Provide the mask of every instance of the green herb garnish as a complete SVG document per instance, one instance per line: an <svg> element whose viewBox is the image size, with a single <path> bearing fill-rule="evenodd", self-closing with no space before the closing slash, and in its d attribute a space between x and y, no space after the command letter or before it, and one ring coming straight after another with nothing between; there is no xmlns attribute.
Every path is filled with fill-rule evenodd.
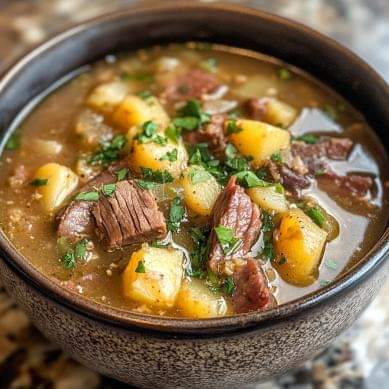
<svg viewBox="0 0 389 389"><path fill-rule="evenodd" d="M175 143L179 143L178 142L181 137L181 128L177 127L172 123L165 129L165 134L167 138L168 138Z"/></svg>
<svg viewBox="0 0 389 389"><path fill-rule="evenodd" d="M135 270L136 273L146 273L146 270L144 265L144 261L142 260L140 260L137 265L136 269Z"/></svg>
<svg viewBox="0 0 389 389"><path fill-rule="evenodd" d="M232 276L227 276L225 280L223 285L224 291L228 296L232 296L235 290L235 285Z"/></svg>
<svg viewBox="0 0 389 389"><path fill-rule="evenodd" d="M199 169L194 169L192 168L189 174L189 177L192 184L195 184L208 181L213 177L207 171Z"/></svg>
<svg viewBox="0 0 389 389"><path fill-rule="evenodd" d="M5 146L5 149L11 151L17 150L20 146L20 136L18 132L14 132L8 139Z"/></svg>
<svg viewBox="0 0 389 389"><path fill-rule="evenodd" d="M117 177L118 181L120 181L124 180L127 176L129 172L129 169L127 168L122 168L118 170L115 173Z"/></svg>
<svg viewBox="0 0 389 389"><path fill-rule="evenodd" d="M230 135L234 133L238 133L242 131L242 130L237 124L237 120L233 119L231 119L227 121L227 135Z"/></svg>
<svg viewBox="0 0 389 389"><path fill-rule="evenodd" d="M98 191L91 191L89 192L80 192L80 193L76 195L75 200L82 201L98 201L100 196Z"/></svg>
<svg viewBox="0 0 389 389"><path fill-rule="evenodd" d="M334 260L330 259L326 261L326 266L332 270L336 270L337 268L337 264Z"/></svg>
<svg viewBox="0 0 389 389"><path fill-rule="evenodd" d="M153 170L149 168L141 168L143 176L146 181L149 181L163 184L166 183L173 182L173 178L169 172L165 170Z"/></svg>
<svg viewBox="0 0 389 389"><path fill-rule="evenodd" d="M307 208L309 209L305 209L305 213L320 227L322 227L324 224L325 220L325 216L321 210L317 208Z"/></svg>
<svg viewBox="0 0 389 389"><path fill-rule="evenodd" d="M167 139L158 134L157 131L159 127L160 126L152 121L146 121L142 126L142 133L138 134L135 138L136 139L141 143L146 143L153 142L164 146L165 145L167 144Z"/></svg>
<svg viewBox="0 0 389 389"><path fill-rule="evenodd" d="M310 144L314 144L318 143L320 139L317 135L311 134L303 134L305 135L297 136L292 136L292 140L306 142L304 143Z"/></svg>
<svg viewBox="0 0 389 389"><path fill-rule="evenodd" d="M138 179L139 180L135 180L135 181L139 188L141 188L143 190L151 190L155 188L156 187L156 183L149 181L142 180Z"/></svg>
<svg viewBox="0 0 389 389"><path fill-rule="evenodd" d="M279 78L284 81L289 80L292 78L292 74L287 68L281 67L278 71Z"/></svg>
<svg viewBox="0 0 389 389"><path fill-rule="evenodd" d="M76 259L85 260L86 260L87 256L87 246L88 242L87 239L81 239L76 243L75 248L74 254Z"/></svg>
<svg viewBox="0 0 389 389"><path fill-rule="evenodd" d="M274 153L271 156L271 160L274 162L278 163L282 163L282 156L280 151L278 151Z"/></svg>
<svg viewBox="0 0 389 389"><path fill-rule="evenodd" d="M220 245L225 255L229 255L236 251L239 246L241 243L241 239L238 238L234 236L234 233L232 229L228 227L222 226L224 225L219 225L218 227L214 227L215 232Z"/></svg>
<svg viewBox="0 0 389 389"><path fill-rule="evenodd" d="M171 162L173 162L177 161L178 154L178 150L176 149L171 150L173 151L168 151L165 155L160 158L161 162L163 160L167 160Z"/></svg>
<svg viewBox="0 0 389 389"><path fill-rule="evenodd" d="M110 142L106 142L102 143L99 149L87 159L87 164L101 164L104 166L109 166L118 159L121 151L126 145L127 141L125 136L121 134L117 134Z"/></svg>
<svg viewBox="0 0 389 389"><path fill-rule="evenodd" d="M254 172L250 171L243 171L236 174L235 175L239 183L244 186L248 188L257 187L268 187L273 185L273 184L263 180L258 177Z"/></svg>
<svg viewBox="0 0 389 389"><path fill-rule="evenodd" d="M65 268L70 270L75 268L76 263L75 256L73 251L68 251L70 252L65 253L61 259L61 262L62 264Z"/></svg>
<svg viewBox="0 0 389 389"><path fill-rule="evenodd" d="M172 201L169 213L168 228L171 232L178 232L179 229L185 213L184 205L183 207L182 201L179 197L175 197Z"/></svg>
<svg viewBox="0 0 389 389"><path fill-rule="evenodd" d="M338 119L339 115L337 108L329 104L325 104L323 107L323 112L330 118L335 121Z"/></svg>
<svg viewBox="0 0 389 389"><path fill-rule="evenodd" d="M37 178L33 180L30 183L30 185L38 187L45 186L48 184L48 179Z"/></svg>
<svg viewBox="0 0 389 389"><path fill-rule="evenodd" d="M273 230L274 226L273 220L273 216L269 213L265 211L262 211L261 213L262 225L262 231L265 232L269 232Z"/></svg>
<svg viewBox="0 0 389 389"><path fill-rule="evenodd" d="M260 254L265 260L269 260L272 261L275 259L275 255L274 248L272 240L272 236L270 234L264 237L264 245Z"/></svg>
<svg viewBox="0 0 389 389"><path fill-rule="evenodd" d="M102 186L101 191L105 197L111 197L114 193L116 190L116 184L114 183L109 183L111 184L106 184Z"/></svg>

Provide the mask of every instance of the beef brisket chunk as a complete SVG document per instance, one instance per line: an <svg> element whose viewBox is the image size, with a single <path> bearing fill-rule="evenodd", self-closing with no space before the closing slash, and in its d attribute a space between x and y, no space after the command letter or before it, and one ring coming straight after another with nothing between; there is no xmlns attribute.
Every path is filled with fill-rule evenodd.
<svg viewBox="0 0 389 389"><path fill-rule="evenodd" d="M143 190L136 185L135 182L125 180L117 183L115 192L109 197L101 196L95 207L92 211L96 224L96 233L100 240L106 243L108 249L113 250L129 244L142 242L161 238L166 235L166 223L163 215L159 210L156 202L151 193L147 190Z"/></svg>
<svg viewBox="0 0 389 389"><path fill-rule="evenodd" d="M178 78L166 88L162 95L165 98L171 101L184 101L195 98L201 98L205 94L212 93L219 85L214 75L199 69L193 69Z"/></svg>
<svg viewBox="0 0 389 389"><path fill-rule="evenodd" d="M251 98L246 101L244 106L250 119L262 121L266 116L267 110L268 98L264 97L266 98Z"/></svg>
<svg viewBox="0 0 389 389"><path fill-rule="evenodd" d="M94 231L94 220L91 212L95 204L95 202L74 200L57 216L59 222L57 230L57 235L66 237L72 241L79 239L79 237L91 236ZM115 172L124 167L127 167L127 161L122 161L112 165L96 177L81 187L80 192L86 192L102 186L103 185L115 182L117 179Z"/></svg>
<svg viewBox="0 0 389 389"><path fill-rule="evenodd" d="M210 237L209 266L214 272L220 272L219 265L220 263L233 258L241 258L247 255L258 236L261 226L260 211L257 205L253 203L242 187L236 184L236 177L232 176L229 180L228 184L219 196L215 204L212 217L213 227L223 226L229 228L233 231L234 237L241 240L240 246L232 253L226 256L217 238L214 228L212 229Z"/></svg>
<svg viewBox="0 0 389 389"><path fill-rule="evenodd" d="M202 128L197 131L188 132L184 134L184 142L194 145L200 143L206 143L209 145L209 149L216 158L220 159L224 158L225 149L227 145L227 139L224 133L224 123L227 115L217 114L218 115L213 115L208 123L204 124Z"/></svg>
<svg viewBox="0 0 389 389"><path fill-rule="evenodd" d="M250 257L246 262L246 263L238 268L233 275L235 287L234 295L232 299L235 313L243 313L270 308L273 304L274 299L271 294L265 276L263 272L255 260Z"/></svg>

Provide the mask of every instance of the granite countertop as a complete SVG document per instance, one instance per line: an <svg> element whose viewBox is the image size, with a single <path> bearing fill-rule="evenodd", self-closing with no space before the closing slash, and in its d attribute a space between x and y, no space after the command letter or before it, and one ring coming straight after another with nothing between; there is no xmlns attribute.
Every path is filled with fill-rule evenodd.
<svg viewBox="0 0 389 389"><path fill-rule="evenodd" d="M351 328L334 342L326 352L279 379L254 386L255 389L291 388L298 389L321 388L326 389L343 388L389 389L389 306L387 298L389 292L388 281L378 297ZM73 361L45 338L32 326L23 312L15 306L0 285L0 388L19 388L34 387L67 389L120 388L124 385L93 372ZM246 0L233 2L263 9L298 20L338 40L355 51L378 70L388 81L389 75L389 0ZM0 72L16 58L32 45L39 43L49 35L70 25L100 14L135 3L133 0L95 0L91 2L86 0L0 0Z"/></svg>

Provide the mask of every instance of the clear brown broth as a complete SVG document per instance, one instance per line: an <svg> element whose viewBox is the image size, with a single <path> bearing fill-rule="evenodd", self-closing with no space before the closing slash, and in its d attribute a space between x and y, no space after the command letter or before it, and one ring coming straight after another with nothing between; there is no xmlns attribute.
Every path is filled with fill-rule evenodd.
<svg viewBox="0 0 389 389"><path fill-rule="evenodd" d="M84 264L79 263L73 272L64 269L58 258L56 243L56 224L52 217L44 214L38 201L34 200L34 188L28 185L18 190L9 187L8 178L19 164L24 164L32 174L43 163L54 161L73 168L79 155L80 145L73 131L75 118L85 107L85 99L93 87L115 75L139 65L146 70L159 56L171 56L194 64L211 57L218 60L218 78L233 86L227 96L232 99L243 100L242 95L235 92L237 87L232 80L234 75L257 76L261 81L247 93L262 96L272 88L278 90L277 97L300 111L307 109L305 124L295 123L292 127L294 133L313 132L338 132L353 139L357 145L348 162L335 162L333 166L340 173L359 171L376 174L376 195L370 202L348 201L332 198L315 184L304 193L315 197L324 208L335 217L340 224L340 235L327 245L320 267L320 276L315 283L307 287L299 287L288 284L272 270L269 279L276 297L280 304L296 299L321 287L324 282L333 280L346 269L359 261L382 233L388 221L387 187L383 184L388 178L384 168L388 161L382 147L365 121L347 102L316 80L295 68L292 80L282 81L278 75L279 62L271 58L240 50L233 50L223 47L204 48L200 50L176 45L163 48L159 47L133 54L110 57L93 65L80 75L60 87L46 97L29 113L20 126L21 146L17 151L5 151L1 159L0 182L0 226L18 250L37 268L49 277L60 282L71 280L80 294L97 302L128 310L140 309L139 304L123 298L121 291L121 271L130 258L132 247L109 253L97 246L97 257ZM30 143L31 139L53 139L63 144L63 151L56 158L31 152ZM336 107L343 103L345 109L334 124L316 107L323 107L326 103ZM174 309L170 311L151 310L146 312L179 316L179 312ZM10 217L15 208L22 214L22 222L16 222ZM335 260L337 264L336 270L325 265L328 260ZM182 236L177 240L187 246L188 237ZM87 275L92 272L96 275L91 281ZM166 106L168 112L173 113L173 107ZM156 86L153 92L157 95L160 90ZM271 269L271 264L266 264L267 269ZM139 84L139 91L145 88Z"/></svg>

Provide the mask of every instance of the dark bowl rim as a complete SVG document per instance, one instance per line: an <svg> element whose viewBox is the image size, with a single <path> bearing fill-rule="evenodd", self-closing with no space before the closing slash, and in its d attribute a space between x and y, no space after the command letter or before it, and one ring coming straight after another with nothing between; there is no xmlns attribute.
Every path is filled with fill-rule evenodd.
<svg viewBox="0 0 389 389"><path fill-rule="evenodd" d="M185 336L197 336L212 337L228 332L245 332L276 324L291 317L338 297L374 273L384 262L389 251L389 227L387 226L381 237L358 263L327 286L300 298L266 311L249 313L222 318L204 319L185 319L169 318L140 314L111 307L97 303L62 287L33 267L13 246L1 229L0 232L0 254L11 269L15 272L28 284L32 285L37 292L53 300L62 307L81 315L103 323L116 326L126 330L154 333L159 335L170 334ZM188 12L214 10L227 12L237 15L248 15L293 29L298 30L314 39L320 44L325 44L344 57L349 57L372 76L377 84L386 87L386 83L379 74L358 56L334 40L298 22L263 11L230 4L206 4L190 2L180 3L179 9ZM33 59L42 52L81 32L103 23L108 23L120 18L132 16L139 12L147 13L155 11L166 12L177 8L177 4L169 2L164 4L128 7L85 21L51 37L31 50L14 63L0 80L0 96L5 85L12 84L12 79Z"/></svg>

